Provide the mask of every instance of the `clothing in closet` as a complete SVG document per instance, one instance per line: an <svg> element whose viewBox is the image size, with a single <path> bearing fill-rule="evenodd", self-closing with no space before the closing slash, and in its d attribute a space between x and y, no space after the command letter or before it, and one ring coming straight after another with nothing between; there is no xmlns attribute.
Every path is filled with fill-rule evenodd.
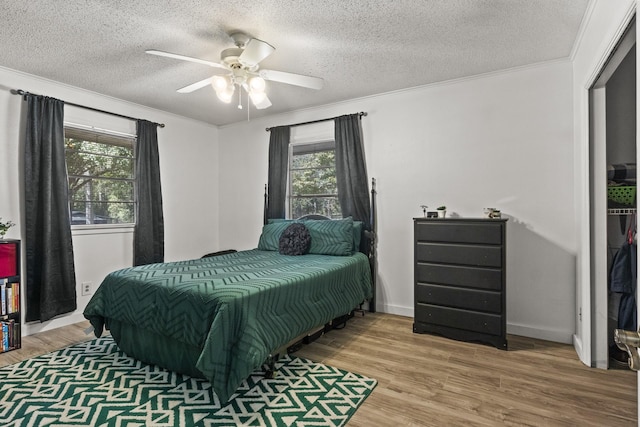
<svg viewBox="0 0 640 427"><path fill-rule="evenodd" d="M636 256L637 246L633 244L632 239L628 239L618 251L613 260L610 273L610 291L622 294L621 295L618 312L618 328L628 330L637 330L636 300L635 300L637 276L637 267Z"/></svg>

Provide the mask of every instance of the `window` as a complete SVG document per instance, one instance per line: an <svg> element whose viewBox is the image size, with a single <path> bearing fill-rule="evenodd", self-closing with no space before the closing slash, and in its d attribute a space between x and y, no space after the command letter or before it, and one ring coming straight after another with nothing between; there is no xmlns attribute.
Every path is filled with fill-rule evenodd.
<svg viewBox="0 0 640 427"><path fill-rule="evenodd" d="M335 164L335 141L307 144L292 144L289 159L289 189L290 193L289 202L289 218L296 218L309 214L320 214L332 218L342 218L337 192Z"/></svg>
<svg viewBox="0 0 640 427"><path fill-rule="evenodd" d="M72 225L99 224L135 224L134 193L135 171L135 137L116 135L81 129L65 127L65 145L69 191L69 200Z"/></svg>

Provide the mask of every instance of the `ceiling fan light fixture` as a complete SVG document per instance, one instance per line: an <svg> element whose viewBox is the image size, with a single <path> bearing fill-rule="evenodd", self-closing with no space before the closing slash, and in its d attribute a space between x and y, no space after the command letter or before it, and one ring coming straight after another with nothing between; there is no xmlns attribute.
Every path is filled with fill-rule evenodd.
<svg viewBox="0 0 640 427"><path fill-rule="evenodd" d="M261 77L257 76L250 78L249 84L251 91L251 93L263 93L265 89L266 85L265 80Z"/></svg>
<svg viewBox="0 0 640 427"><path fill-rule="evenodd" d="M232 85L228 85L227 87L221 90L216 90L217 97L223 102L228 103L230 103L232 99L235 89L236 88Z"/></svg>
<svg viewBox="0 0 640 427"><path fill-rule="evenodd" d="M180 93L189 93L207 86L211 85L222 102L231 103L237 85L239 99L238 108L242 110L242 88L250 97L256 109L264 109L273 105L265 91L266 87L265 80L272 81L318 90L323 87L324 81L320 78L281 71L260 69L260 63L274 52L275 48L267 42L251 37L244 33L236 32L230 34L236 47L225 49L221 52L220 63L167 52L150 49L146 53L158 56L196 63L226 70L228 74L212 76L176 90Z"/></svg>
<svg viewBox="0 0 640 427"><path fill-rule="evenodd" d="M226 77L217 75L212 77L212 86L216 92L224 90L228 87L230 82L229 81Z"/></svg>

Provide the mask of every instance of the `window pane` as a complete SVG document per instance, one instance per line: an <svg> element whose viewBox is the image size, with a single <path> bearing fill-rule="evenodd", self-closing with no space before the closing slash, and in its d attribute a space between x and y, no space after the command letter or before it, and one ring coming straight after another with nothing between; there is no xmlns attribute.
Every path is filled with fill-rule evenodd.
<svg viewBox="0 0 640 427"><path fill-rule="evenodd" d="M74 129L65 128L66 157L69 185L69 199L72 225L89 224L135 223L134 170L134 139Z"/></svg>
<svg viewBox="0 0 640 427"><path fill-rule="evenodd" d="M294 196L299 195L325 195L329 194L333 195L337 195L337 186L335 174L335 167L330 168L297 170L292 170L292 193Z"/></svg>
<svg viewBox="0 0 640 427"><path fill-rule="evenodd" d="M118 201L129 202L134 202L133 187L133 180L123 180L103 179L87 177L82 177L75 179L69 179L69 184L70 200L77 201L82 200L103 202L107 201L114 202Z"/></svg>
<svg viewBox="0 0 640 427"><path fill-rule="evenodd" d="M294 197L291 200L291 218L298 218L305 215L312 214L320 214L332 218L341 218L342 216L337 196L330 197L314 197L310 198Z"/></svg>
<svg viewBox="0 0 640 427"><path fill-rule="evenodd" d="M292 167L295 169L299 168L318 167L335 167L335 151L331 150L332 151L323 151L312 153L305 154L295 155L293 157Z"/></svg>
<svg viewBox="0 0 640 427"><path fill-rule="evenodd" d="M125 224L134 222L134 203L108 202L97 202L71 201L71 225L96 224Z"/></svg>
<svg viewBox="0 0 640 427"><path fill-rule="evenodd" d="M66 157L68 174L72 176L75 175L81 175L102 176L116 178L133 178L134 161L132 148L115 146L71 139L66 139Z"/></svg>
<svg viewBox="0 0 640 427"><path fill-rule="evenodd" d="M320 214L332 218L341 218L341 213L337 196L337 188L335 166L335 156L334 143L332 141L317 144L293 146L290 169L290 217L295 218L310 214Z"/></svg>
<svg viewBox="0 0 640 427"><path fill-rule="evenodd" d="M133 181L83 178L75 180L70 179L70 194L72 217L72 224L119 223L133 223L134 219L133 212L134 212Z"/></svg>

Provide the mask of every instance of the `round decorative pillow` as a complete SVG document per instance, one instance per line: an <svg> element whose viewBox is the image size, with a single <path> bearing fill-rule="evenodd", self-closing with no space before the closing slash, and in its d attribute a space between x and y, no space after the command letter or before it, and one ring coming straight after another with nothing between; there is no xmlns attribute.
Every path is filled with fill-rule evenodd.
<svg viewBox="0 0 640 427"><path fill-rule="evenodd" d="M309 231L305 225L300 223L291 223L282 233L279 240L279 253L285 255L303 255L308 253L311 243L311 237Z"/></svg>

